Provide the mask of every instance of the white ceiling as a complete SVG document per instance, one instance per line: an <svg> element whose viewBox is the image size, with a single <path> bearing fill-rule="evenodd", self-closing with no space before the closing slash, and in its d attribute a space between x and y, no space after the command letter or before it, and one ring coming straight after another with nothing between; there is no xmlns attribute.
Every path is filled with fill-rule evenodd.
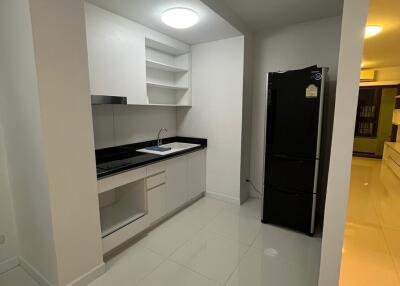
<svg viewBox="0 0 400 286"><path fill-rule="evenodd" d="M241 33L207 6L199 0L86 0L102 8L124 17L130 19L148 27L189 44L195 44L217 40L241 35ZM166 10L173 7L182 7L191 8L199 14L200 20L195 26L187 29L179 30L171 28L162 23L161 18L161 13Z"/></svg>
<svg viewBox="0 0 400 286"><path fill-rule="evenodd" d="M374 37L365 40L364 55L363 60L364 68L379 68L393 66L400 66L400 50L399 46L400 42L400 0L371 0L370 5L368 19L368 25L380 25L384 29L382 33Z"/></svg>
<svg viewBox="0 0 400 286"><path fill-rule="evenodd" d="M273 28L313 20L341 15L342 13L343 0L223 0L233 11L255 30L261 30L267 28Z"/></svg>

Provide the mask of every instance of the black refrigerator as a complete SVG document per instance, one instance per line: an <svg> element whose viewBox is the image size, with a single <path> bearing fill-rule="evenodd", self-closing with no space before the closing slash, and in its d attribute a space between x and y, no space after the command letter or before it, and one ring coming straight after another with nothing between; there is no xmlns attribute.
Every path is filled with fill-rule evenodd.
<svg viewBox="0 0 400 286"><path fill-rule="evenodd" d="M324 209L319 205L324 203L325 187L322 169L326 163L322 164L321 160L327 160L324 152L328 138L323 133L325 119L324 112L327 68L313 66L304 69L269 73L267 77L267 107L265 145L265 167L262 218L262 222L281 226L299 231L311 235L315 234L315 229L318 209Z"/></svg>

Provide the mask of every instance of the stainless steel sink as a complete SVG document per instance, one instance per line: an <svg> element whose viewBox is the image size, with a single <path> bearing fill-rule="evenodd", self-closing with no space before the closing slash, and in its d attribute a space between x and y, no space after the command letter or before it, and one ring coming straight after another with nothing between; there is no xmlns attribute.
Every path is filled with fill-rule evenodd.
<svg viewBox="0 0 400 286"><path fill-rule="evenodd" d="M137 150L139 152L154 154L161 155L166 155L186 150L200 146L200 144L195 144L179 142L175 142L171 143L165 144L158 146L154 146ZM157 147L161 147L162 148L157 148Z"/></svg>

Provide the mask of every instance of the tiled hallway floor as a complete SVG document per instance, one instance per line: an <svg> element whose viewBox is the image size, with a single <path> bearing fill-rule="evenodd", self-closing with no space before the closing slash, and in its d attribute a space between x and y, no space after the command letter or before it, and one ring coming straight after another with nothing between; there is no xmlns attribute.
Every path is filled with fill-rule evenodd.
<svg viewBox="0 0 400 286"><path fill-rule="evenodd" d="M347 221L343 251L340 286L400 286L400 182L388 168L376 159L353 158L351 184Z"/></svg>
<svg viewBox="0 0 400 286"><path fill-rule="evenodd" d="M252 199L239 207L206 197L201 199L165 222L150 232L140 240L107 262L107 272L89 285L92 286L190 286L216 286L220 285L237 286L315 286L318 275L320 252L320 238L312 238L305 235L272 226L260 224L261 206L260 200ZM8 273L1 275L8 278L0 281L0 286L36 286L36 284L16 284L18 273ZM20 275L25 274L22 269L16 268Z"/></svg>

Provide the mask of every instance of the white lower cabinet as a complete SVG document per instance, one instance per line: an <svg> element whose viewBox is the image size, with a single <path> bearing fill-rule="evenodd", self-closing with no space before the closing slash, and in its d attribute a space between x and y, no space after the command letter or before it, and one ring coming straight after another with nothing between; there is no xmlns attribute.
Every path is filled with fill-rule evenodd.
<svg viewBox="0 0 400 286"><path fill-rule="evenodd" d="M148 190L147 195L148 193L148 220L151 225L153 223L162 217L167 213L166 208L166 186L167 185L163 184L152 189Z"/></svg>
<svg viewBox="0 0 400 286"><path fill-rule="evenodd" d="M187 187L187 156L182 156L167 161L166 166L166 207L167 213L172 211L178 208L188 201Z"/></svg>
<svg viewBox="0 0 400 286"><path fill-rule="evenodd" d="M200 151L196 152L187 155L187 192L189 200L194 198L198 196L205 191L206 185L205 187L206 179L206 154L204 149Z"/></svg>
<svg viewBox="0 0 400 286"><path fill-rule="evenodd" d="M105 254L145 230L152 224L160 220L170 213L178 209L193 199L200 196L205 191L206 173L206 150L201 150L165 161L160 162L100 180L98 184L103 242L103 253Z"/></svg>

